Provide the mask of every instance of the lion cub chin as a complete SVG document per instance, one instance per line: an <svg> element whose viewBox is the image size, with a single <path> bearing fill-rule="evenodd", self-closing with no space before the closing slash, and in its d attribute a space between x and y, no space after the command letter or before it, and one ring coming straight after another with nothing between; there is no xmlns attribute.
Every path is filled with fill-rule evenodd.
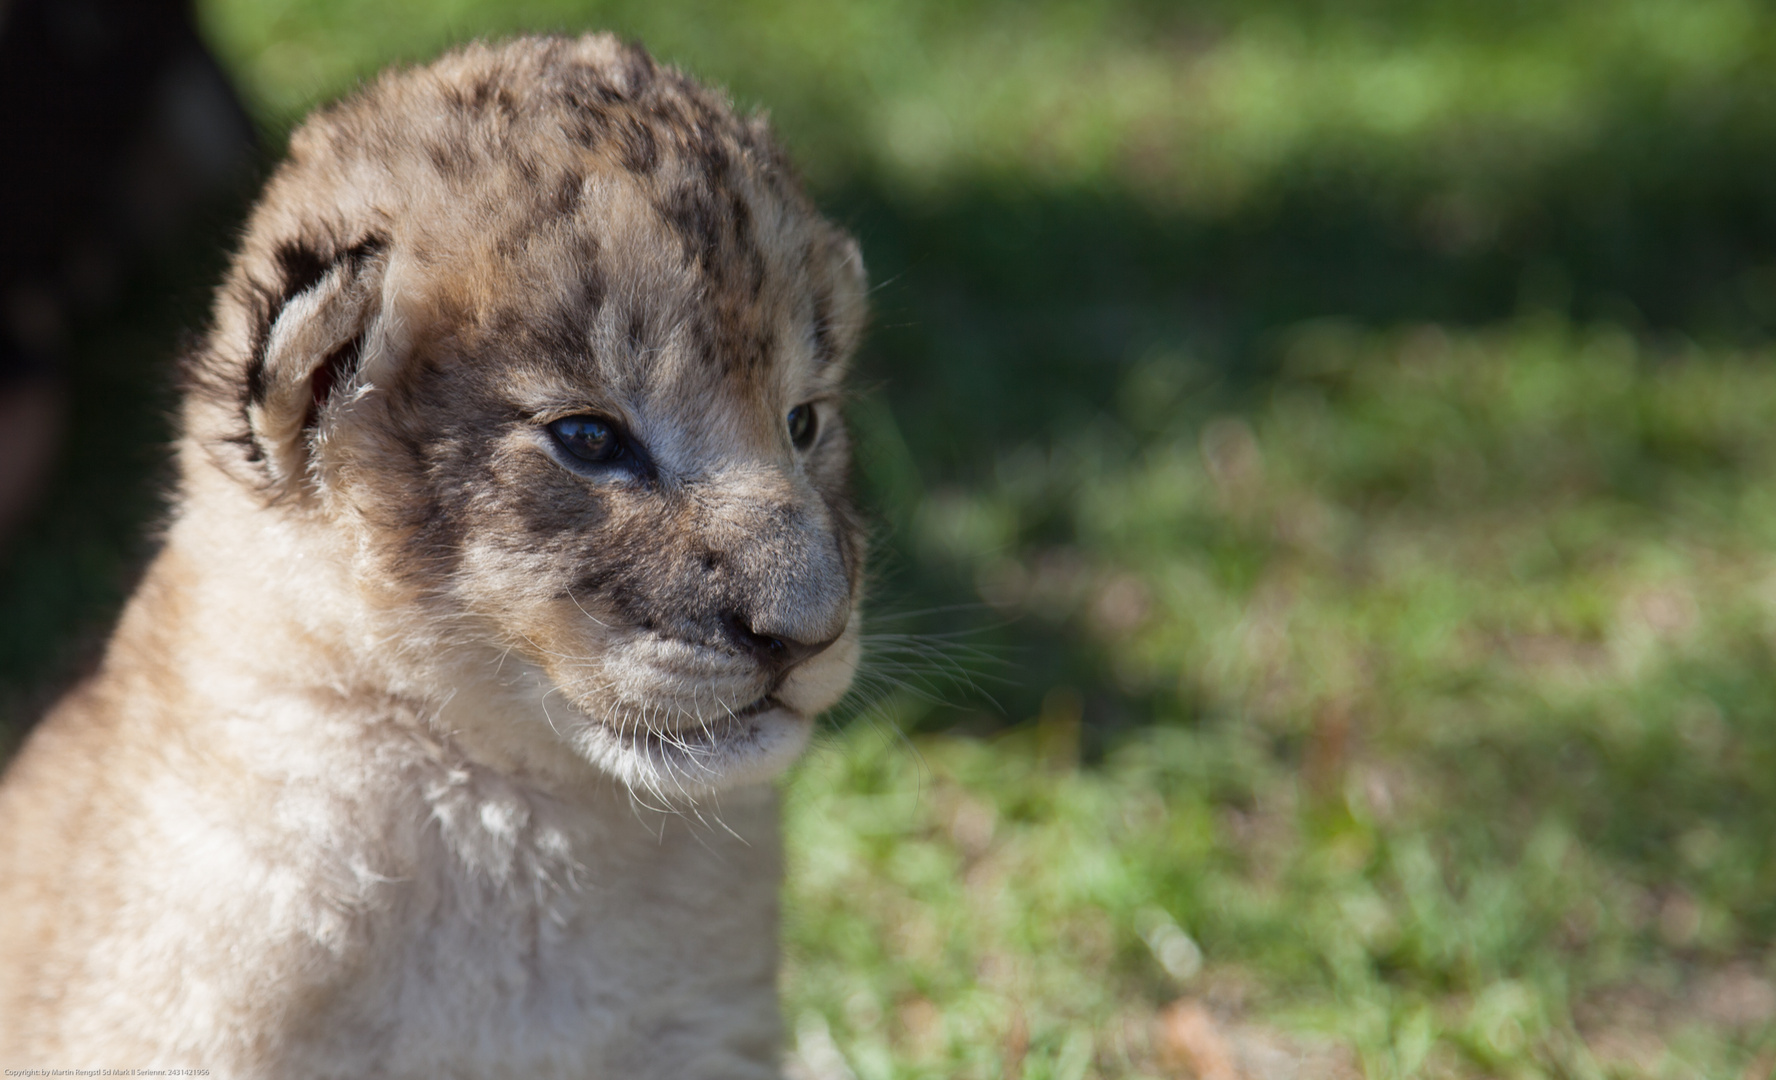
<svg viewBox="0 0 1776 1080"><path fill-rule="evenodd" d="M213 328L188 364L176 494L164 546L125 612L100 670L40 724L0 787L0 1054L7 1068L183 1068L227 1077L752 1077L778 1074L775 918L780 859L772 778L801 750L812 718L844 693L858 659L862 539L846 490L850 450L837 401L864 316L864 274L855 243L818 216L762 120L737 117L723 98L610 36L473 45L428 67L389 75L302 126L256 210L216 303Z"/></svg>

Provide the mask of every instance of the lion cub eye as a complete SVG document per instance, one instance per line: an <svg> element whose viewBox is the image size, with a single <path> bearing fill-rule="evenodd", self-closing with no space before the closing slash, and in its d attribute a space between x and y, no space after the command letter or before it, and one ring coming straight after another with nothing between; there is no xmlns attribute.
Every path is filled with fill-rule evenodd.
<svg viewBox="0 0 1776 1080"><path fill-rule="evenodd" d="M792 409L787 415L786 422L793 445L799 450L805 450L813 444L817 431L817 419L813 403L805 403Z"/></svg>
<svg viewBox="0 0 1776 1080"><path fill-rule="evenodd" d="M551 422L547 427L560 444L576 458L591 463L606 463L616 460L623 453L623 445L612 424L595 416L571 416Z"/></svg>

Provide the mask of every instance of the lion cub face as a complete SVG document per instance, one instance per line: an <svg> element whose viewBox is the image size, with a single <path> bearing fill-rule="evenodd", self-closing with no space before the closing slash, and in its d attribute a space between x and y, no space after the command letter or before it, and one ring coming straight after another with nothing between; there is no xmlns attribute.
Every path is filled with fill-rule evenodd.
<svg viewBox="0 0 1776 1080"><path fill-rule="evenodd" d="M631 783L669 794L705 791L771 774L801 749L811 718L844 693L857 661L862 539L845 491L850 455L837 400L864 315L864 275L855 245L815 213L761 122L738 119L720 98L606 36L469 48L425 69L390 76L303 126L259 207L221 297L216 328L195 362L185 424L231 483L251 489L261 509L350 566L351 585L396 637L371 647L406 656L434 650L469 656L463 678L493 677L490 657L531 672L537 699L563 746Z"/></svg>

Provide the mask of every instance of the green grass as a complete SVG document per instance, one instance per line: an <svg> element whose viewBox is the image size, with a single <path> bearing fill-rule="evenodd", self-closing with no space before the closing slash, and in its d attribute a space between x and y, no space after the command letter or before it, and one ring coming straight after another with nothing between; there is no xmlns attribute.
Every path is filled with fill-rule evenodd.
<svg viewBox="0 0 1776 1080"><path fill-rule="evenodd" d="M417 60L470 35L611 27L771 112L821 202L860 237L878 289L856 410L860 485L876 519L876 646L856 719L837 723L789 782L786 1004L804 1076L1061 1078L1184 1075L1159 1018L1178 999L1203 1005L1255 1076L1769 1078L1776 1067L1776 96L1776 10L1744 0L1021 2L205 0L201 18L274 145L302 112L390 62ZM17 719L88 656L140 559L163 426L165 361L178 326L196 324L225 232L216 228L139 278L122 310L84 329L71 370L81 417L103 415L110 439L72 438L57 490L0 570L0 712Z"/></svg>
<svg viewBox="0 0 1776 1080"><path fill-rule="evenodd" d="M920 727L917 702L895 701L883 725L847 728L799 774L792 789L791 1002L821 1020L860 1076L1000 1076L1007 1030L1028 1027L1027 1075L1109 1076L1157 1075L1146 1022L1168 997L1196 993L1355 1049L1368 1076L1741 1076L1776 1029L1776 680L1776 357L1760 352L1644 349L1618 330L1537 317L1474 334L1307 325L1285 344L1282 373L1249 405L1202 424L1170 420L1194 373L1181 361L1156 359L1127 375L1121 408L1040 459L1013 450L997 460L998 484L926 498L913 520L930 557L967 567L984 599L1007 614L1056 625L1143 719L1082 766L1079 701L1103 687L1058 685L1029 722L985 739L939 734L897 744L892 726ZM1201 971L1168 976L1154 927L1177 926L1203 954ZM940 1005L937 1033L918 1030L920 1001Z"/></svg>
<svg viewBox="0 0 1776 1080"><path fill-rule="evenodd" d="M1622 114L1665 97L1664 111L1703 112L1750 88L1768 94L1758 71L1776 49L1776 18L1745 0L1452 4L1399 0L1332 5L1290 0L1193 4L990 0L825 3L809 0L661 4L572 0L259 3L212 0L203 6L211 32L268 119L283 123L393 59L421 58L468 35L600 27L646 40L658 53L732 86L745 101L770 105L806 168L822 183L859 174L924 191L990 176L1016 185L1094 182L1138 188L1158 202L1223 208L1271 189L1282 174L1339 159L1368 169L1434 173L1448 181L1480 187L1536 169L1606 135Z"/></svg>

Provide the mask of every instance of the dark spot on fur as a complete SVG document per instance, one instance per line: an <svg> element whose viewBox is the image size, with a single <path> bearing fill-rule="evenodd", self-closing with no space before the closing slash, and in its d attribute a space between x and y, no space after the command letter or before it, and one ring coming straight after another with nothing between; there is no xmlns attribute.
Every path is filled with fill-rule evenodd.
<svg viewBox="0 0 1776 1080"><path fill-rule="evenodd" d="M538 316L524 308L498 312L489 325L497 336L524 340L543 353L570 360L582 360L588 357L593 324L608 297L609 281L599 259L599 246L595 237L581 237L576 254L580 277L576 286L553 312Z"/></svg>
<svg viewBox="0 0 1776 1080"><path fill-rule="evenodd" d="M580 174L570 171L562 176L557 185L554 197L557 213L562 216L572 216L576 214L583 198L584 186L584 179Z"/></svg>
<svg viewBox="0 0 1776 1080"><path fill-rule="evenodd" d="M746 287L755 301L762 296L766 277L766 268L762 252L755 241L751 209L738 190L731 190L727 193L728 217L735 243L744 254L746 269Z"/></svg>
<svg viewBox="0 0 1776 1080"><path fill-rule="evenodd" d="M700 171L704 173L712 186L718 186L726 182L731 168L731 159L727 148L718 135L717 120L706 107L695 110L702 115L696 117L691 133L689 149L691 158Z"/></svg>
<svg viewBox="0 0 1776 1080"><path fill-rule="evenodd" d="M631 172L642 175L652 174L659 165L659 152L655 137L651 129L630 117L619 126L617 135L620 163Z"/></svg>
<svg viewBox="0 0 1776 1080"><path fill-rule="evenodd" d="M708 191L694 183L685 183L678 186L656 209L680 238L683 246L683 258L686 265L698 263L707 274L713 269L721 241L722 220L720 208Z"/></svg>
<svg viewBox="0 0 1776 1080"><path fill-rule="evenodd" d="M608 281L600 261L600 245L596 236L582 235L575 238L575 261L580 273L579 298L584 321L588 330L592 320L602 307L608 292Z"/></svg>
<svg viewBox="0 0 1776 1080"><path fill-rule="evenodd" d="M620 555L606 556L597 569L582 575L571 591L576 595L597 599L599 606L618 614L622 620L645 630L653 630L657 625L654 605L650 600L645 582L639 581L631 559Z"/></svg>
<svg viewBox="0 0 1776 1080"><path fill-rule="evenodd" d="M465 87L448 87L445 92L447 101L460 111L472 113L484 113L495 112L508 119L516 117L519 111L518 103L508 87L497 81L502 73L493 73Z"/></svg>
<svg viewBox="0 0 1776 1080"><path fill-rule="evenodd" d="M602 72L589 67L575 66L560 71L547 88L551 96L576 111L604 116L609 106L623 99L623 92L612 85Z"/></svg>
<svg viewBox="0 0 1776 1080"><path fill-rule="evenodd" d="M568 591L569 594L599 595L605 592L617 578L617 569L613 566L605 565L581 576Z"/></svg>
<svg viewBox="0 0 1776 1080"><path fill-rule="evenodd" d="M244 447L244 455L246 462L256 465L263 463L263 456L259 444L249 433L238 433L228 437L225 441L234 445Z"/></svg>
<svg viewBox="0 0 1776 1080"><path fill-rule="evenodd" d="M729 220L736 243L750 246L753 242L752 217L750 209L738 191L730 189L727 193L727 199Z"/></svg>
<svg viewBox="0 0 1776 1080"><path fill-rule="evenodd" d="M591 322L603 305L608 293L608 282L603 270L594 259L585 266L580 285L580 291L584 320L589 331Z"/></svg>
<svg viewBox="0 0 1776 1080"><path fill-rule="evenodd" d="M602 118L584 115L574 115L563 122L563 132L575 143L587 149L593 149L601 140Z"/></svg>
<svg viewBox="0 0 1776 1080"><path fill-rule="evenodd" d="M432 142L425 145L425 153L436 171L446 179L459 180L467 176L470 169L471 155L468 147L459 136L448 145Z"/></svg>
<svg viewBox="0 0 1776 1080"><path fill-rule="evenodd" d="M766 281L766 266L762 251L756 247L748 247L746 251L747 285L752 298L755 303L760 300L763 294Z"/></svg>
<svg viewBox="0 0 1776 1080"><path fill-rule="evenodd" d="M312 245L301 240L287 240L276 248L275 257L282 274L281 294L277 307L281 310L291 299L315 286L334 265L333 258L323 254Z"/></svg>
<svg viewBox="0 0 1776 1080"><path fill-rule="evenodd" d="M622 59L622 73L630 95L638 97L653 87L658 68L655 62L645 49L631 42L624 47Z"/></svg>
<svg viewBox="0 0 1776 1080"><path fill-rule="evenodd" d="M771 356L775 349L776 335L769 328L747 335L737 357L741 370L749 373L764 370L769 364Z"/></svg>
<svg viewBox="0 0 1776 1080"><path fill-rule="evenodd" d="M266 326L265 333L256 333L257 340L245 374L243 406L263 404L266 396L265 365L265 339L269 329L269 319L260 319Z"/></svg>
<svg viewBox="0 0 1776 1080"><path fill-rule="evenodd" d="M831 310L832 298L823 290L815 293L813 300L812 334L815 365L824 365L830 363L835 357L835 346Z"/></svg>
<svg viewBox="0 0 1776 1080"><path fill-rule="evenodd" d="M351 263L354 273L361 271L365 264L386 249L389 237L379 232L371 232L345 252L345 256Z"/></svg>

